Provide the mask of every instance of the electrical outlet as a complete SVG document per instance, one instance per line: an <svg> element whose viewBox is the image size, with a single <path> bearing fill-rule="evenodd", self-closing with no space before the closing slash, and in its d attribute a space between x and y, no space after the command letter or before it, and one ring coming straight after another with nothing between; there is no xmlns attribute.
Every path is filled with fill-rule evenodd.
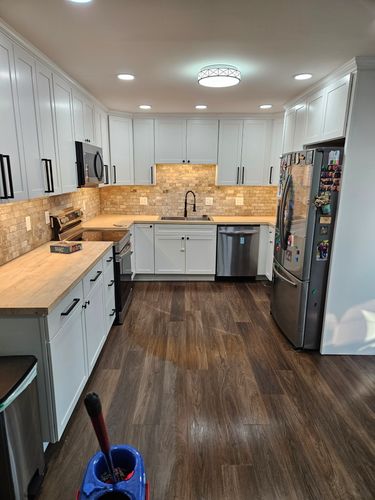
<svg viewBox="0 0 375 500"><path fill-rule="evenodd" d="M27 231L31 231L31 220L30 216L26 216L25 219L26 225L26 229Z"/></svg>
<svg viewBox="0 0 375 500"><path fill-rule="evenodd" d="M238 206L242 206L244 203L244 198L241 196L236 196L235 201L235 205Z"/></svg>
<svg viewBox="0 0 375 500"><path fill-rule="evenodd" d="M212 206L213 204L213 197L206 197L205 200L205 205L208 206Z"/></svg>
<svg viewBox="0 0 375 500"><path fill-rule="evenodd" d="M140 197L139 199L140 205L148 205L148 198L146 197Z"/></svg>
<svg viewBox="0 0 375 500"><path fill-rule="evenodd" d="M45 216L45 223L49 225L50 223L50 216L49 211L46 211L44 212Z"/></svg>

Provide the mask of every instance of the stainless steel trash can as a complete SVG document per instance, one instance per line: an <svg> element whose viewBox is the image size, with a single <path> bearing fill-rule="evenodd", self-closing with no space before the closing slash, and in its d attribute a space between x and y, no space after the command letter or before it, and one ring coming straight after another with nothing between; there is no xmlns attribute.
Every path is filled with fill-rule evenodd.
<svg viewBox="0 0 375 500"><path fill-rule="evenodd" d="M37 370L37 359L33 356L9 356L0 358L0 496L1 500L21 500L34 497L39 487L44 473L44 458L36 380Z"/></svg>

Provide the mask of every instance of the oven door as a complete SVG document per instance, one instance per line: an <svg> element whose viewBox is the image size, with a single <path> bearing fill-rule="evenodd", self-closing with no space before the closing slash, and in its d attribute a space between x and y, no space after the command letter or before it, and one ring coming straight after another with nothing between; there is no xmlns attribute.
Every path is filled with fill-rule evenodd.
<svg viewBox="0 0 375 500"><path fill-rule="evenodd" d="M115 280L116 286L115 290L116 296L116 324L122 324L131 301L132 293L132 279L131 258L132 250L130 240L119 254L115 254Z"/></svg>

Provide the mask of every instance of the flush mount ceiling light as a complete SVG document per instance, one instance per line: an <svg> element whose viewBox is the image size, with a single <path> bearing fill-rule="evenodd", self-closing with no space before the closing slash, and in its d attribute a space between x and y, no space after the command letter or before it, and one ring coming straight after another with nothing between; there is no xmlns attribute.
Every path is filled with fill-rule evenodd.
<svg viewBox="0 0 375 500"><path fill-rule="evenodd" d="M263 104L258 107L261 109L271 109L273 107L272 104Z"/></svg>
<svg viewBox="0 0 375 500"><path fill-rule="evenodd" d="M294 79L297 80L307 80L311 78L312 78L312 74L308 73L304 73L300 74L294 75Z"/></svg>
<svg viewBox="0 0 375 500"><path fill-rule="evenodd" d="M236 85L241 81L241 74L239 70L234 66L223 64L217 64L204 67L198 74L198 83L203 86L217 88L228 87Z"/></svg>
<svg viewBox="0 0 375 500"><path fill-rule="evenodd" d="M131 74L119 74L118 73L117 78L121 80L130 81L135 79L135 76Z"/></svg>
<svg viewBox="0 0 375 500"><path fill-rule="evenodd" d="M69 0L70 2L75 3L89 3L93 0Z"/></svg>
<svg viewBox="0 0 375 500"><path fill-rule="evenodd" d="M139 108L143 110L148 110L152 108L151 105L145 104L141 104L143 105L139 105Z"/></svg>
<svg viewBox="0 0 375 500"><path fill-rule="evenodd" d="M206 105L200 104L202 105L197 105L194 107L198 110L203 110L207 109L207 105Z"/></svg>

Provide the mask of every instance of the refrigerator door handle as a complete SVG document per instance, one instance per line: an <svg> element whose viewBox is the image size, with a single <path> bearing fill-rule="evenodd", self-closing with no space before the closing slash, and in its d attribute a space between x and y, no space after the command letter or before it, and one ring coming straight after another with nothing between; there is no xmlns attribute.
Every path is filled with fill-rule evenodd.
<svg viewBox="0 0 375 500"><path fill-rule="evenodd" d="M287 283L294 287L297 287L297 284L290 280L289 280L283 276L283 275L278 272L276 267L277 266L273 265L273 269L275 274L281 279Z"/></svg>

